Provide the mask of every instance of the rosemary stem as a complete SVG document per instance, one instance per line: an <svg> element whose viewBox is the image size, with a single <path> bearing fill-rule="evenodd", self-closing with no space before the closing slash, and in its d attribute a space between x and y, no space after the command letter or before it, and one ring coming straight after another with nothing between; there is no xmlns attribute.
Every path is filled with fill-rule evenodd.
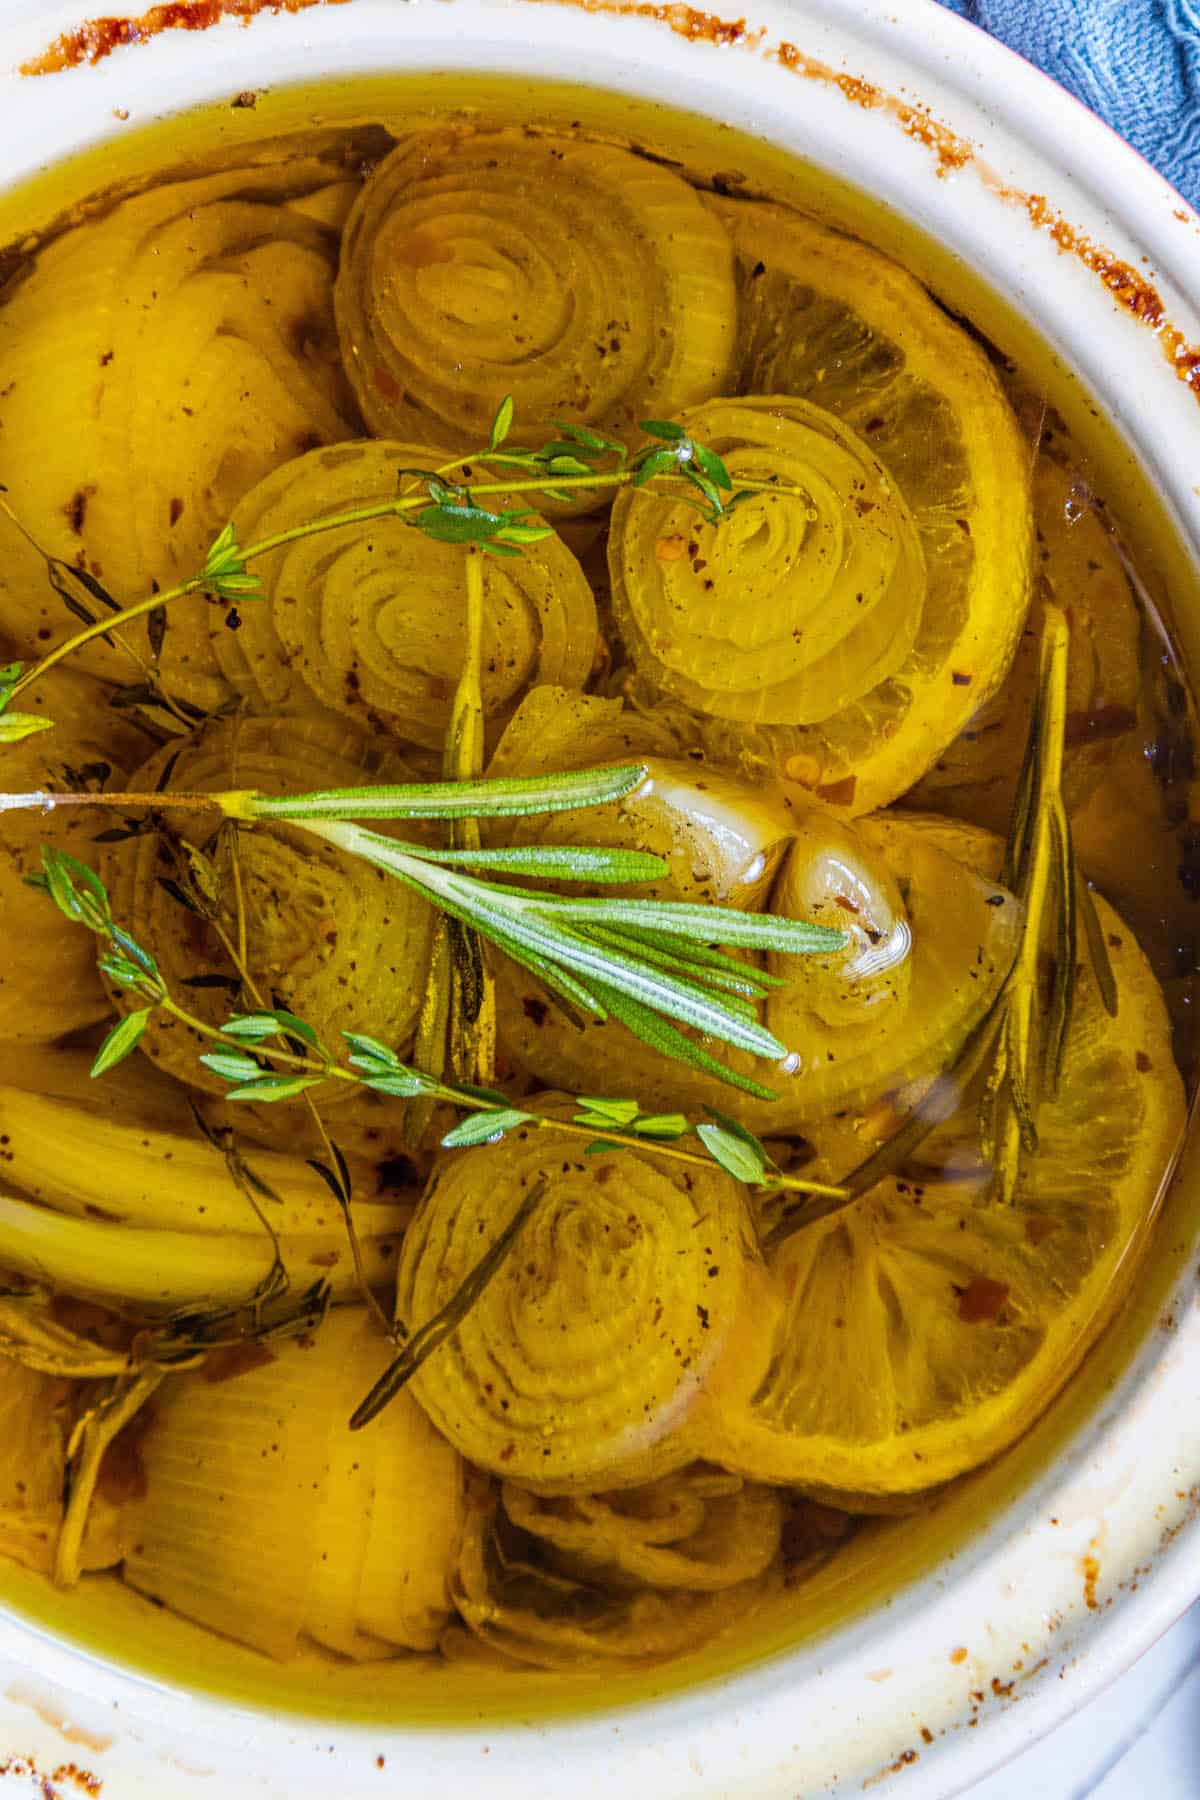
<svg viewBox="0 0 1200 1800"><path fill-rule="evenodd" d="M1067 700L1069 633L1065 618L1057 607L1047 604L1043 631L1040 686L1041 692L1040 752L1034 793L1024 901L1025 917L1008 987L1010 996L999 1053L1003 1059L995 1086L1006 1088L1013 1104L1003 1107L991 1155L996 1173L994 1195L1003 1203L1012 1202L1023 1152L1036 1150L1036 1116L1042 1071L1038 1068L1039 964L1047 920L1057 897L1056 831L1060 807Z"/></svg>
<svg viewBox="0 0 1200 1800"><path fill-rule="evenodd" d="M37 790L23 793L0 793L0 813L21 810L37 810L47 813L66 807L83 806L117 809L165 809L196 812L219 812L230 818L247 821L255 816L247 808L252 795L247 791L232 791L225 793L158 792L154 793L119 792L109 793Z"/></svg>

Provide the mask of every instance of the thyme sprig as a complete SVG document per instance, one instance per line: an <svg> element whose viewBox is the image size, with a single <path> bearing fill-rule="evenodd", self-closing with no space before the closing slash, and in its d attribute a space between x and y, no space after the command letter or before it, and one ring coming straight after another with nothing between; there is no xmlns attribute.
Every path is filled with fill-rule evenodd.
<svg viewBox="0 0 1200 1800"><path fill-rule="evenodd" d="M12 664L0 672L0 716L9 721L0 731L0 745L48 727L38 714L13 714L10 705L48 670L98 638L121 645L136 662L142 660L119 632L122 627L153 615L152 642L160 648L169 606L190 595L202 594L231 607L263 599L262 581L250 566L278 549L306 538L394 517L436 541L470 546L490 555L514 556L555 532L522 502L586 500L609 490L653 486L696 508L707 522L717 525L748 496L765 491L806 499L804 492L773 479L748 478L737 489L721 457L675 421L642 420L647 442L636 450L589 427L556 421L559 436L534 449L512 446L513 401L508 395L497 410L486 444L437 469L398 468L396 493L378 501L323 515L243 546L231 520L211 545L201 569L175 585L122 607L88 575L45 554L52 581L58 569L87 584L105 610L98 616L75 599L70 608L85 625L33 665ZM508 478L476 481L467 474L475 467L512 472Z"/></svg>

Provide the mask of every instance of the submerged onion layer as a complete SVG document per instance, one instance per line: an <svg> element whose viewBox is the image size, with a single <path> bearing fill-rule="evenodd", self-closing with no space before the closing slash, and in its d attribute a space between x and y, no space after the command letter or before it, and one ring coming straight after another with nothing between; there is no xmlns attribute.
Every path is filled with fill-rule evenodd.
<svg viewBox="0 0 1200 1800"><path fill-rule="evenodd" d="M728 236L678 174L618 147L540 131L435 130L404 139L366 185L348 223L335 301L345 364L370 427L379 435L448 441L460 450L484 444L500 402L511 393L521 427L543 440L559 417L591 424L628 439L643 416L667 417L721 389L730 367L736 326L732 258Z"/></svg>
<svg viewBox="0 0 1200 1800"><path fill-rule="evenodd" d="M158 185L53 240L0 308L0 384L4 389L5 443L18 454L0 455L0 479L19 518L48 550L94 574L123 605L196 575L241 495L278 463L313 445L354 435L358 415L338 359L332 299L340 226L355 185L334 155L296 157ZM6 626L32 647L44 630L65 637L70 623L37 555L5 524L0 593ZM205 708L228 695L209 649L206 600L199 595L172 606L160 658L169 691ZM82 652L79 665L117 681L137 680L137 664L102 639ZM155 641L144 619L127 629L128 640L144 659Z"/></svg>
<svg viewBox="0 0 1200 1800"><path fill-rule="evenodd" d="M162 826L106 848L101 865L115 917L144 944L151 945L170 992L208 1026L217 1026L233 1011L264 1005L283 1005L309 1023L326 1043L340 1044L342 1030L367 1031L405 1052L417 1024L434 916L420 896L371 867L287 825L198 827L194 814L170 811L170 788L205 791L245 788L286 793L405 778L404 766L372 749L352 728L329 718L258 720L237 717L213 722L179 748L160 751L134 778L143 792L166 783ZM141 1045L160 1066L192 1085L223 1093L226 1084L197 1061L212 1044L189 1026L158 1014L149 1023ZM345 1101L348 1083L324 1091L323 1102ZM194 985L197 974L226 978L218 985ZM253 988L246 991L235 958L241 957ZM133 1005L128 995L117 994L118 1004ZM179 899L191 890L191 907ZM198 867L188 846L203 858Z"/></svg>
<svg viewBox="0 0 1200 1800"><path fill-rule="evenodd" d="M709 402L684 419L688 431L722 457L736 491L745 481L779 484L743 497L731 515L714 523L699 519L685 499L642 490L623 490L613 507L610 564L616 621L637 669L691 708L723 718L771 725L815 723L849 706L901 668L912 650L925 602L925 560L908 506L867 444L830 414L799 399L757 397Z"/></svg>
<svg viewBox="0 0 1200 1800"><path fill-rule="evenodd" d="M466 556L463 546L434 540L397 517L384 517L294 541L262 562L266 601L243 608L239 631L228 631L218 613L212 619L212 650L228 683L260 713L305 712L318 705L424 748L440 749L448 726L467 635ZM523 547L520 557L484 558L481 678L485 724L493 738L529 687L543 681L581 687L594 665L597 631L593 597L576 559L555 536ZM413 480L404 471L439 469L453 460L450 452L422 443L385 441L344 444L314 451L278 469L247 496L234 516L242 544L295 530L309 521L388 501Z"/></svg>
<svg viewBox="0 0 1200 1800"><path fill-rule="evenodd" d="M635 1484L678 1468L702 1452L710 1415L730 1389L750 1391L761 1371L761 1273L743 1192L720 1168L682 1168L646 1152L579 1154L577 1140L522 1125L497 1145L447 1155L437 1169L404 1244L397 1289L397 1312L411 1332L437 1314L538 1181L547 1188L509 1257L453 1336L416 1374L412 1388L436 1424L464 1454L481 1467L550 1492Z"/></svg>

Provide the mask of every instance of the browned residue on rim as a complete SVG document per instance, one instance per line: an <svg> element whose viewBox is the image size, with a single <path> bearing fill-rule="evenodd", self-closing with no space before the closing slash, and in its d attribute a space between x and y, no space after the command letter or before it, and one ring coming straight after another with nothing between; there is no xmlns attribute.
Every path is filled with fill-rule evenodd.
<svg viewBox="0 0 1200 1800"><path fill-rule="evenodd" d="M720 46L739 45L757 49L766 35L765 27L750 28L745 19L728 20L686 4L684 0L671 0L664 4L655 4L650 0L554 0L554 3L572 5L583 11L641 18L665 25L676 34L690 41L701 41Z"/></svg>
<svg viewBox="0 0 1200 1800"><path fill-rule="evenodd" d="M928 112L849 72L836 70L831 66L806 54L791 42L782 39L769 56L783 68L807 78L821 81L838 88L849 101L865 110L881 109L897 120L906 134L920 142L934 154L938 176L944 177L966 165L974 156L974 145L937 120Z"/></svg>
<svg viewBox="0 0 1200 1800"><path fill-rule="evenodd" d="M140 16L108 16L86 21L75 29L58 35L43 54L20 65L21 75L36 76L51 74L86 63L95 65L121 46L145 43L167 30L204 31L225 18L235 18L246 24L261 13L297 13L317 5L346 5L349 0L176 0L151 7Z"/></svg>
<svg viewBox="0 0 1200 1800"><path fill-rule="evenodd" d="M812 57L787 40L764 46L766 28L750 26L745 17L728 19L677 0L549 0L588 12L634 17L662 25L688 41L755 51L793 74L838 88L848 102L866 110L883 110L934 156L937 174L944 178L971 164L990 192L1025 213L1033 228L1047 232L1061 252L1069 254L1099 278L1117 304L1156 335L1163 353L1176 375L1200 400L1200 348L1166 317L1160 293L1140 272L1071 223L1044 198L1006 184L978 158L974 144L934 117L929 110L905 100L874 83ZM314 6L348 4L350 0L178 0L149 8L143 15L97 18L59 36L42 55L21 65L22 75L42 75L101 60L123 45L147 42L166 29L204 30L230 16L246 24L261 13L297 13ZM1187 223L1189 214L1175 213Z"/></svg>
<svg viewBox="0 0 1200 1800"><path fill-rule="evenodd" d="M117 1740L112 1734L94 1732L72 1722L55 1704L27 1685L16 1683L6 1690L5 1698L15 1704L28 1707L46 1725L57 1732L67 1745L83 1748L98 1756L114 1745ZM6 1771L0 1762L0 1775ZM58 1774L53 1779L62 1779Z"/></svg>
<svg viewBox="0 0 1200 1800"><path fill-rule="evenodd" d="M12 1777L33 1783L43 1800L64 1800L62 1784L70 1783L90 1800L99 1800L103 1783L95 1775L73 1763L63 1763L48 1773L41 1772L34 1758L16 1755L0 1760L0 1780Z"/></svg>
<svg viewBox="0 0 1200 1800"><path fill-rule="evenodd" d="M745 17L730 21L681 3L654 5L637 0L551 0L586 11L649 18L687 39L756 50L789 72L836 87L849 102L865 110L883 110L934 156L937 174L944 178L971 164L990 192L1025 213L1034 229L1047 231L1061 252L1069 254L1099 278L1117 304L1156 335L1164 355L1176 375L1200 399L1200 348L1166 318L1161 294L1135 269L1070 222L1045 199L1005 183L977 156L977 146L923 109L848 71L835 69L786 40L762 48L765 29L748 27ZM1183 222L1191 222L1187 212L1175 213Z"/></svg>

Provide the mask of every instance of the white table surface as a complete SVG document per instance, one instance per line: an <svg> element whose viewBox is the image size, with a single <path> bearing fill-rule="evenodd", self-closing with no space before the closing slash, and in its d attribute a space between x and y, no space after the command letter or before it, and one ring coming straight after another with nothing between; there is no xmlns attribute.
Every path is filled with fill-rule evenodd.
<svg viewBox="0 0 1200 1800"><path fill-rule="evenodd" d="M970 1790L963 1800L1200 1800L1200 1602L1122 1678L1049 1737Z"/></svg>

